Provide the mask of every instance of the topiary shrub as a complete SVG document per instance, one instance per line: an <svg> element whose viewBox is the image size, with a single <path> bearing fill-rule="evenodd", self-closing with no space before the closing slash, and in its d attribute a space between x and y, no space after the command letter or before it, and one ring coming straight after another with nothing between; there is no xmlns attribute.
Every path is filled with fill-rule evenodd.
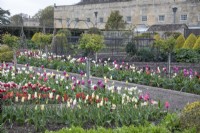
<svg viewBox="0 0 200 133"><path fill-rule="evenodd" d="M129 42L126 46L126 52L130 55L132 56L136 54L137 50L134 42Z"/></svg>
<svg viewBox="0 0 200 133"><path fill-rule="evenodd" d="M0 61L3 62L11 62L13 59L13 51L10 51L6 52L0 53Z"/></svg>
<svg viewBox="0 0 200 133"><path fill-rule="evenodd" d="M200 131L200 101L196 101L198 102L194 102L185 106L182 112L180 119L181 127L184 128L190 128L194 127L198 130L196 131Z"/></svg>
<svg viewBox="0 0 200 133"><path fill-rule="evenodd" d="M175 50L176 49L182 48L185 42L185 39L183 35L181 34L176 40Z"/></svg>
<svg viewBox="0 0 200 133"><path fill-rule="evenodd" d="M149 62L149 61L153 61L154 59L154 54L151 49L147 48L142 48L144 49L139 49L137 53L137 57L138 55L140 57L140 61Z"/></svg>
<svg viewBox="0 0 200 133"><path fill-rule="evenodd" d="M192 49L195 43L196 43L197 38L193 33L189 35L184 44L182 48L188 49Z"/></svg>
<svg viewBox="0 0 200 133"><path fill-rule="evenodd" d="M0 53L7 52L7 51L11 51L10 47L6 45L1 45L0 48Z"/></svg>
<svg viewBox="0 0 200 133"><path fill-rule="evenodd" d="M200 49L200 37L196 40L196 44L195 42L193 49L198 50Z"/></svg>

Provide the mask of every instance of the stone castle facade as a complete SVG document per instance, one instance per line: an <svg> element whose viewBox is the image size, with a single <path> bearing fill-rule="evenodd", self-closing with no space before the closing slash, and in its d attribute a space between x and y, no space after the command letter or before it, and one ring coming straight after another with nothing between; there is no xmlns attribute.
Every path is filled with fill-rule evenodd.
<svg viewBox="0 0 200 133"><path fill-rule="evenodd" d="M200 0L81 0L80 2L74 5L60 6L54 6L54 26L57 28L72 28L87 29L95 26L101 29L104 29L108 18L111 12L118 10L123 17L127 27L131 27L139 25L143 25L150 26L156 24L185 24L191 26L200 27Z"/></svg>

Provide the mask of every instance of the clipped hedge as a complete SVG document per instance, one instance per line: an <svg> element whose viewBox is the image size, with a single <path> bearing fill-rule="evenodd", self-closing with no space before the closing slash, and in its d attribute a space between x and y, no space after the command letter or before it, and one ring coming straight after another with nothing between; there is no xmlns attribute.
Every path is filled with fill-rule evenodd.
<svg viewBox="0 0 200 133"><path fill-rule="evenodd" d="M1 45L0 48L0 53L11 51L10 47L6 45Z"/></svg>
<svg viewBox="0 0 200 133"><path fill-rule="evenodd" d="M195 42L193 49L197 50L200 49L200 37L196 40L196 44Z"/></svg>
<svg viewBox="0 0 200 133"><path fill-rule="evenodd" d="M188 49L192 49L195 43L196 43L197 38L193 33L189 35L185 42L183 46L183 48Z"/></svg>
<svg viewBox="0 0 200 133"><path fill-rule="evenodd" d="M176 49L182 48L185 42L185 39L183 35L182 34L177 38L175 48Z"/></svg>
<svg viewBox="0 0 200 133"><path fill-rule="evenodd" d="M0 62L11 62L13 59L13 51L10 51L6 52L0 53Z"/></svg>
<svg viewBox="0 0 200 133"><path fill-rule="evenodd" d="M195 127L199 132L200 130L200 101L196 101L198 102L194 102L185 106L180 118L181 127L184 128L190 128Z"/></svg>

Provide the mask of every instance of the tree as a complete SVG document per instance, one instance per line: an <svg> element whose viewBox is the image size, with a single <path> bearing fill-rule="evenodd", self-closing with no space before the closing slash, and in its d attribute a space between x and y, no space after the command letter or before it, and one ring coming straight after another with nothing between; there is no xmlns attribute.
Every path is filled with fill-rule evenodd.
<svg viewBox="0 0 200 133"><path fill-rule="evenodd" d="M10 12L7 10L3 10L1 7L0 9L0 25L5 25L10 23L8 16L10 15Z"/></svg>
<svg viewBox="0 0 200 133"><path fill-rule="evenodd" d="M96 34L82 34L82 35L79 41L79 48L85 50L85 52L86 56L90 57L94 55L95 52L97 52L104 47L104 37L100 35Z"/></svg>
<svg viewBox="0 0 200 133"><path fill-rule="evenodd" d="M57 54L55 55L60 54L60 55L64 54L65 50L65 49L69 50L69 45L67 45L67 39L66 34L65 34L62 32L58 33L55 35L55 41L53 45L53 52Z"/></svg>
<svg viewBox="0 0 200 133"><path fill-rule="evenodd" d="M38 18L40 23L40 26L53 27L54 19L54 8L51 6L46 7L45 9L37 11L39 12L35 14L34 17L34 18Z"/></svg>
<svg viewBox="0 0 200 133"><path fill-rule="evenodd" d="M13 16L10 18L11 23L16 26L22 26L23 24L23 20L21 15L19 14L17 14Z"/></svg>
<svg viewBox="0 0 200 133"><path fill-rule="evenodd" d="M188 49L192 49L197 39L197 37L192 33L191 33L186 40L183 46L183 48Z"/></svg>
<svg viewBox="0 0 200 133"><path fill-rule="evenodd" d="M19 38L10 34L4 34L2 38L4 44L5 44L12 48L13 52L14 64L15 71L16 69L17 61L16 54L16 50L19 46Z"/></svg>
<svg viewBox="0 0 200 133"><path fill-rule="evenodd" d="M183 35L181 34L176 40L175 50L176 49L182 48L185 42L185 39Z"/></svg>
<svg viewBox="0 0 200 133"><path fill-rule="evenodd" d="M108 20L105 27L106 30L115 30L124 29L125 27L125 22L123 20L123 16L119 14L119 11L114 11L113 13L113 10L108 18Z"/></svg>
<svg viewBox="0 0 200 133"><path fill-rule="evenodd" d="M161 50L162 50L168 53L168 67L169 79L171 76L171 53L172 53L174 49L176 44L176 39L175 41L174 37L170 37L166 39L166 41L165 39L161 45Z"/></svg>
<svg viewBox="0 0 200 133"><path fill-rule="evenodd" d="M37 44L39 45L40 49L40 50L45 48L46 54L47 59L48 57L48 46L50 46L52 38L52 34L44 34L40 32L39 33L35 33L32 38L31 40Z"/></svg>

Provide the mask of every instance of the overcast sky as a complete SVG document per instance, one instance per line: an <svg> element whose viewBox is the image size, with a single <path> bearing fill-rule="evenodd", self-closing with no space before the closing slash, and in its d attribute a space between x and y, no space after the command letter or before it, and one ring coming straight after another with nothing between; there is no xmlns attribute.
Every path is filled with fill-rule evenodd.
<svg viewBox="0 0 200 133"><path fill-rule="evenodd" d="M11 14L11 16L16 14L23 13L27 14L31 16L35 15L40 9L44 9L46 7L50 5L54 5L55 2L57 6L58 5L71 5L79 2L82 0L0 0L0 7L4 9L5 10L9 10Z"/></svg>

